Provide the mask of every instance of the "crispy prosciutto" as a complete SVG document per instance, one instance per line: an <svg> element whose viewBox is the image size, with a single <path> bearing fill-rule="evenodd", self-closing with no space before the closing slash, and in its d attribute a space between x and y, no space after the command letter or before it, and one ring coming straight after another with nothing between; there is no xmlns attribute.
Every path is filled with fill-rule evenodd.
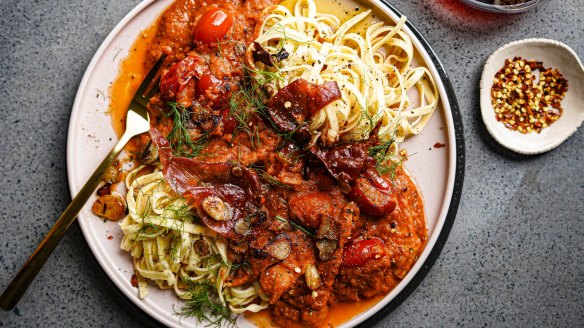
<svg viewBox="0 0 584 328"><path fill-rule="evenodd" d="M395 209L396 205L395 192L392 186L383 179L375 169L375 160L369 155L367 151L372 141L369 140L365 142L353 142L339 145L329 149L320 149L316 151L316 157L321 160L324 165L329 172L338 182L343 192L347 193L349 198L359 205L360 210L364 213L375 216L380 216L390 214Z"/></svg>
<svg viewBox="0 0 584 328"><path fill-rule="evenodd" d="M209 228L230 239L240 239L248 232L236 229L236 225L242 226L240 220L246 220L250 213L259 211L262 187L256 172L245 167L225 162L209 162L173 156L170 145L157 129L153 128L150 131L150 137L157 147L160 160L163 166L163 173L166 180L174 191L186 198L196 211L202 222Z"/></svg>
<svg viewBox="0 0 584 328"><path fill-rule="evenodd" d="M284 132L296 132L300 141L305 141L309 138L310 134L306 125L308 119L329 104L336 100L341 99L341 93L336 82L329 81L322 84L315 84L302 79L297 79L286 86L278 92L268 101L267 106L270 117L280 130Z"/></svg>
<svg viewBox="0 0 584 328"><path fill-rule="evenodd" d="M359 175L363 170L367 160L371 161L372 159L367 155L368 144L364 142L352 142L339 145L329 149L319 149L316 153L316 157L320 159L330 173L339 183L342 189L346 192L351 189L350 185Z"/></svg>

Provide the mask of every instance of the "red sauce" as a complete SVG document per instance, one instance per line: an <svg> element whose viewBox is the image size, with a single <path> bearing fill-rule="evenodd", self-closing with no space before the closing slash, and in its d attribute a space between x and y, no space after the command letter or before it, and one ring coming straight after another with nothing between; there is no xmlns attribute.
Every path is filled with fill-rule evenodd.
<svg viewBox="0 0 584 328"><path fill-rule="evenodd" d="M384 296L378 296L356 302L340 302L332 305L329 314L328 320L322 323L322 327L337 327L351 320L358 315L368 310L380 301ZM259 328L279 327L271 320L271 316L269 310L264 310L257 313L244 313L245 318L251 322Z"/></svg>
<svg viewBox="0 0 584 328"><path fill-rule="evenodd" d="M112 125L117 135L121 136L125 130L125 123L128 107L135 92L144 78L148 71L146 64L150 47L158 29L158 20L143 31L130 48L128 56L121 61L118 76L109 89L110 101L109 110L112 120ZM134 150L131 145L125 148L129 151Z"/></svg>

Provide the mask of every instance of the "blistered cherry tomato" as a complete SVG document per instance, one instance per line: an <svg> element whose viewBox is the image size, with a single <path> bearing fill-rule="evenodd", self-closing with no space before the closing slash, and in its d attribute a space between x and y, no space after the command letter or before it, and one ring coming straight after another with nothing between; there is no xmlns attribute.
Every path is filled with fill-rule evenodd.
<svg viewBox="0 0 584 328"><path fill-rule="evenodd" d="M378 189L371 181L363 177L359 177L355 181L348 196L353 201L357 204L362 212L371 215L378 216L387 215L393 212L396 206L396 201L394 196L387 191Z"/></svg>
<svg viewBox="0 0 584 328"><path fill-rule="evenodd" d="M196 26L193 35L195 41L208 44L213 42L217 42L224 38L224 37L229 31L233 24L234 20L230 14L221 8L213 7L203 14Z"/></svg>
<svg viewBox="0 0 584 328"><path fill-rule="evenodd" d="M378 174L377 170L373 167L368 167L365 172L365 175L368 180L372 183L372 185L380 191L387 194L391 194L393 192L392 188L388 182L382 177Z"/></svg>
<svg viewBox="0 0 584 328"><path fill-rule="evenodd" d="M356 267L365 265L369 260L385 256L386 252L384 246L384 242L378 238L372 238L353 242L349 242L344 246L343 253L343 258L342 262L345 267Z"/></svg>
<svg viewBox="0 0 584 328"><path fill-rule="evenodd" d="M173 99L195 75L195 69L197 65L197 56L187 56L187 57L171 66L166 73L162 75L160 81L160 89L163 96L167 99Z"/></svg>
<svg viewBox="0 0 584 328"><path fill-rule="evenodd" d="M210 73L206 73L201 76L197 83L197 94L200 95L204 95L206 90L217 87L221 84L221 81L212 74Z"/></svg>

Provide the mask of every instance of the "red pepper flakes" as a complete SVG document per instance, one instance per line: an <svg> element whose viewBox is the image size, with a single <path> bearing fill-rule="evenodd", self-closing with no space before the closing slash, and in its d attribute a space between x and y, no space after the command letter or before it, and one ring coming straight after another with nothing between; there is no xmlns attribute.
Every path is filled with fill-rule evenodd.
<svg viewBox="0 0 584 328"><path fill-rule="evenodd" d="M113 236L111 235L107 237L108 240L112 240L113 238Z"/></svg>
<svg viewBox="0 0 584 328"><path fill-rule="evenodd" d="M136 276L135 274L131 276L131 280L130 281L132 286L134 287L138 287L138 281Z"/></svg>
<svg viewBox="0 0 584 328"><path fill-rule="evenodd" d="M501 122L509 129L518 131L524 134L534 132L540 133L543 129L548 127L560 118L563 112L561 103L568 89L568 82L557 69L545 68L542 62L515 57L511 60L507 59L503 68L497 72L491 92L491 98L497 121ZM539 71L539 81L535 85L535 71Z"/></svg>
<svg viewBox="0 0 584 328"><path fill-rule="evenodd" d="M438 149L441 148L445 147L446 145L442 143L436 142L433 147Z"/></svg>

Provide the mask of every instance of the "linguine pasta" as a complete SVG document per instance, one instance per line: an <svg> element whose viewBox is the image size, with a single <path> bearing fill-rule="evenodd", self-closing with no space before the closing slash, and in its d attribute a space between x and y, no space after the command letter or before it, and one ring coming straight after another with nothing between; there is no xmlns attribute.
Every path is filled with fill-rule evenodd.
<svg viewBox="0 0 584 328"><path fill-rule="evenodd" d="M332 103L313 116L308 129L329 146L338 141L351 141L367 139L377 126L380 140L401 142L406 138L421 132L438 105L438 94L433 78L426 67L413 67L414 48L410 39L403 30L407 17L402 17L395 26L389 26L382 22L369 23L373 12L369 9L343 22L336 16L317 12L314 0L297 0L292 11L281 5L267 8L263 19L256 27L256 42L269 53L274 60L274 67L249 60L253 45L248 50L248 60L253 72L271 72L279 74L281 78L271 82L272 89L276 92L293 81L300 78L319 84L328 81L337 82L343 98ZM417 89L418 98L416 106L408 93L413 88ZM358 24L368 24L362 34L357 30Z"/></svg>
<svg viewBox="0 0 584 328"><path fill-rule="evenodd" d="M187 202L175 194L164 179L159 163L154 172L142 175L137 174L146 166L139 166L126 176L128 215L119 223L124 235L120 248L131 253L137 278L140 298L146 297L148 293L148 280L153 282L163 289L174 289L177 295L184 299L191 299L187 287L199 284L210 284L217 292L218 301L224 306L228 305L232 313L238 314L247 311L257 312L267 307L267 302L259 292L260 288L257 282L239 287L226 287L223 282L233 268L227 256L227 241L202 225L197 224ZM207 254L199 254L195 248L196 242L201 240L207 245Z"/></svg>

